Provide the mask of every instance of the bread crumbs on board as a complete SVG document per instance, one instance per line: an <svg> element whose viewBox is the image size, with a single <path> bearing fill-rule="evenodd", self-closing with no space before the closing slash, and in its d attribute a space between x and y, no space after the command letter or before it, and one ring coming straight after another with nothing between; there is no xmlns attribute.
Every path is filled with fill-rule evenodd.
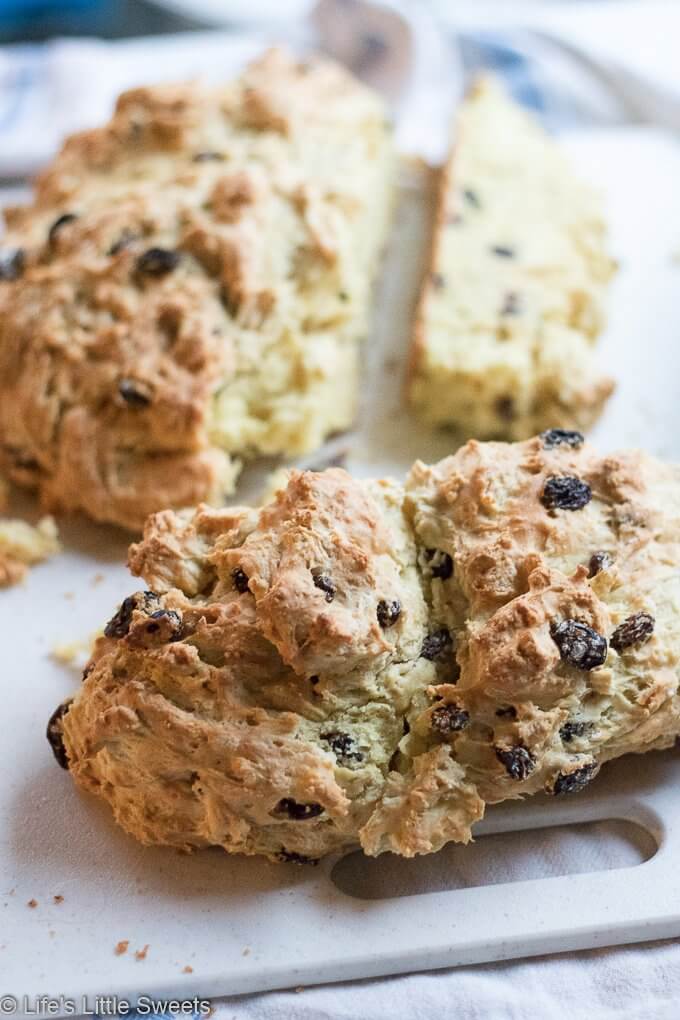
<svg viewBox="0 0 680 1020"><path fill-rule="evenodd" d="M13 519L0 519L0 588L17 584L25 578L29 567L45 560L61 551L57 528L52 517L43 517L35 527L23 520Z"/></svg>
<svg viewBox="0 0 680 1020"><path fill-rule="evenodd" d="M55 661L64 666L72 666L79 671L82 670L91 656L95 641L101 635L101 631L95 631L86 638L80 638L55 644L50 651L50 657Z"/></svg>

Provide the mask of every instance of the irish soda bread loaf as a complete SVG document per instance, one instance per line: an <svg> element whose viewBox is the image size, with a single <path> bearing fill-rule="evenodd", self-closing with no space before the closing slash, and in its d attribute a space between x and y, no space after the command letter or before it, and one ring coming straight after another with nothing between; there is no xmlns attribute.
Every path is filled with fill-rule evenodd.
<svg viewBox="0 0 680 1020"><path fill-rule="evenodd" d="M614 267L604 248L604 225L597 197L574 176L557 144L521 109L511 102L492 79L483 79L460 108L454 152L442 175L430 266L424 280L416 319L408 387L411 405L429 424L453 426L472 437L523 439L551 425L584 427L596 419L613 387L595 367L592 346L602 326L602 294Z"/></svg>
<svg viewBox="0 0 680 1020"><path fill-rule="evenodd" d="M150 511L220 498L232 485L242 456L305 452L352 421L356 394L358 345L366 327L372 281L389 219L394 158L382 101L337 66L322 60L300 62L273 50L230 85L213 90L194 85L142 88L123 95L108 126L70 138L53 164L38 180L33 205L10 210L0 260L0 460L15 481L37 487L51 508L82 509L95 518L139 528Z"/></svg>
<svg viewBox="0 0 680 1020"><path fill-rule="evenodd" d="M131 548L130 565L147 587L126 599L108 624L73 701L57 709L48 732L57 756L79 786L108 800L119 823L141 841L185 848L219 845L230 851L300 861L359 844L372 856L388 850L408 856L434 851L450 840L467 841L486 804L543 790L560 797L583 789L608 758L670 745L680 728L680 471L637 452L600 457L577 434L555 430L517 445L470 443L432 468L416 462L405 484L355 481L341 469L292 474L287 488L261 509L166 511L149 519L142 542Z"/></svg>

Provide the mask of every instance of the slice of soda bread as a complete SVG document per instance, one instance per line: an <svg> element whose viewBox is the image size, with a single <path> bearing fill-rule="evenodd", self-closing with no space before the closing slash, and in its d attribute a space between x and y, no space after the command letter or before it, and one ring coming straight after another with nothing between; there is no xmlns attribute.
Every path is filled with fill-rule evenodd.
<svg viewBox="0 0 680 1020"><path fill-rule="evenodd" d="M415 324L408 384L409 401L418 415L432 426L453 426L468 437L522 439L551 426L586 427L599 415L614 386L596 367L592 346L603 325L603 296L615 266L605 249L605 228L598 196L575 176L560 148L525 111L511 101L493 79L481 79L464 102L458 116L455 146L441 177L430 264L424 278Z"/></svg>

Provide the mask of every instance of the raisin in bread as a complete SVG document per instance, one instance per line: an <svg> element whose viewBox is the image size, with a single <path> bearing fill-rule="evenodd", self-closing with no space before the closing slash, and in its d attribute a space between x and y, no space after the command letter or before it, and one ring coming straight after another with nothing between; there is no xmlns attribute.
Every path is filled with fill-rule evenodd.
<svg viewBox="0 0 680 1020"><path fill-rule="evenodd" d="M466 842L487 804L544 790L556 796L576 792L593 779L604 761L622 754L669 746L680 729L680 471L637 452L601 457L576 434L555 430L521 444L471 443L433 467L416 462L405 484L355 481L341 469L293 474L287 487L261 509L165 511L149 520L143 540L131 548L130 565L149 587L127 598L105 629L75 699L57 710L48 730L55 752L79 786L108 800L120 825L142 841L186 848L212 846L284 860L311 859L358 844L369 854L391 851L407 856L431 852L452 840Z"/></svg>
<svg viewBox="0 0 680 1020"><path fill-rule="evenodd" d="M455 148L440 178L438 205L429 270L424 279L414 328L408 389L411 406L429 425L457 427L466 437L523 439L552 425L585 427L598 416L614 385L603 377L594 362L593 344L603 325L603 293L614 267L605 250L605 229L597 196L574 176L557 144L490 79L482 79L463 104L459 113Z"/></svg>
<svg viewBox="0 0 680 1020"><path fill-rule="evenodd" d="M15 481L37 487L50 507L83 510L95 518L137 528L154 510L216 500L232 488L241 458L259 454L296 454L316 448L328 433L349 426L354 415L359 342L366 329L373 279L389 222L395 157L382 101L343 70L325 59L299 62L279 51L270 51L231 85L215 89L187 85L137 89L122 96L108 126L70 138L51 167L39 177L32 205L7 211L8 226L0 261L0 458Z"/></svg>

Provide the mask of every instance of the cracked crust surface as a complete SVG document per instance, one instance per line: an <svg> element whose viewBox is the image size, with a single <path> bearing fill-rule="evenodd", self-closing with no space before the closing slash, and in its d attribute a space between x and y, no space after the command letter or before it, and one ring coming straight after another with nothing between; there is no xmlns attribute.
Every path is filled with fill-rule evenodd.
<svg viewBox="0 0 680 1020"><path fill-rule="evenodd" d="M102 638L81 692L65 718L65 736L75 780L87 789L109 795L118 821L143 840L189 847L217 843L236 851L315 856L352 844L379 794L392 756L403 733L403 717L414 691L434 678L429 664L418 657L426 626L426 608L416 566L415 548L402 513L402 488L390 482L363 486L336 468L320 474L296 473L283 493L259 512L203 509L179 519L169 511L149 521L143 541L131 550L131 564L162 597L138 596L139 608L112 629L123 636ZM380 602L400 603L398 619L386 629L377 620ZM171 613L181 618L181 639L172 641Z"/></svg>
<svg viewBox="0 0 680 1020"><path fill-rule="evenodd" d="M157 509L215 501L232 488L242 456L311 451L331 432L351 425L355 401L358 345L366 328L372 282L389 221L394 159L382 101L336 65L322 59L299 63L280 51L270 51L230 85L215 90L189 85L136 89L121 96L109 125L70 138L51 167L37 179L33 205L9 210L0 264L0 458L13 480L39 488L46 504L137 529Z"/></svg>
<svg viewBox="0 0 680 1020"><path fill-rule="evenodd" d="M596 367L592 347L603 326L603 291L615 267L605 248L605 227L598 197L575 177L559 147L521 108L513 104L494 79L481 79L458 113L456 145L441 176L431 261L423 284L415 323L408 391L412 407L429 425L457 427L466 437L522 439L551 426L586 427L598 417L614 386Z"/></svg>
<svg viewBox="0 0 680 1020"><path fill-rule="evenodd" d="M149 519L142 541L131 548L130 564L150 588L125 601L99 641L82 686L58 723L58 741L75 783L109 801L118 822L141 841L189 848L218 844L231 851L285 860L312 859L359 844L369 855L389 851L408 856L434 851L450 840L466 842L487 804L544 790L558 796L581 790L610 757L671 745L680 729L680 471L637 452L602 457L573 434L556 433L515 444L472 442L434 467L416 463L405 483L355 481L341 469L293 474L286 488L261 509L167 511ZM545 483L554 478L576 478L589 487L590 499L576 510L545 505Z"/></svg>

